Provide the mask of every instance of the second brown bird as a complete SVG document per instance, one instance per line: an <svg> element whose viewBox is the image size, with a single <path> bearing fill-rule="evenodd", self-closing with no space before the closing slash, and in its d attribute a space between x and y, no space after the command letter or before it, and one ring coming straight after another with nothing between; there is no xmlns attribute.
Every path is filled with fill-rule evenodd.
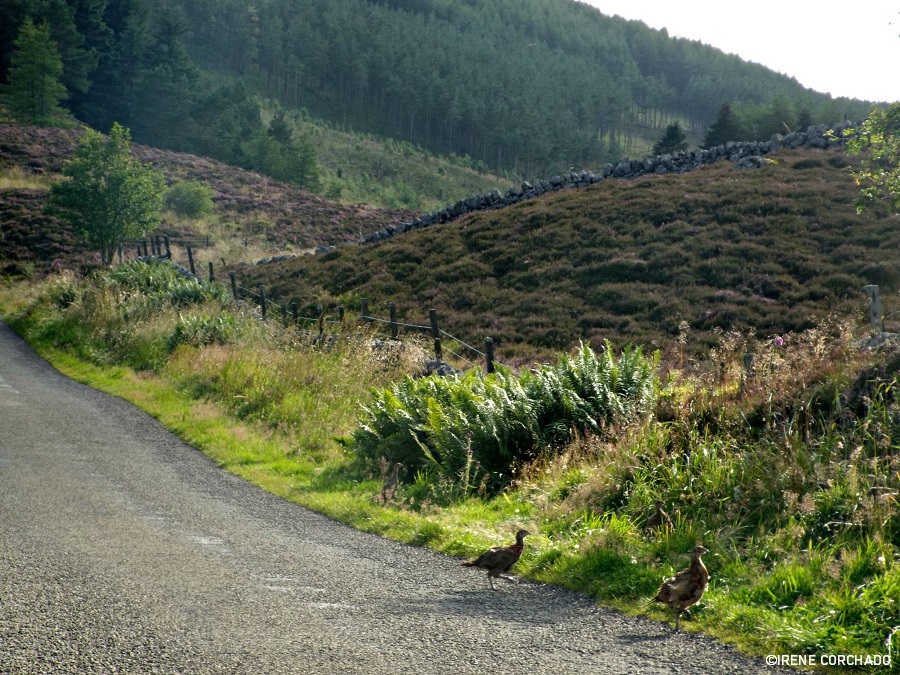
<svg viewBox="0 0 900 675"><path fill-rule="evenodd" d="M462 563L462 566L479 568L487 571L491 589L495 590L492 579L497 578L502 574L509 571L521 556L524 549L524 538L530 534L527 530L521 529L516 534L516 543L511 545L494 547L483 553L474 560Z"/></svg>

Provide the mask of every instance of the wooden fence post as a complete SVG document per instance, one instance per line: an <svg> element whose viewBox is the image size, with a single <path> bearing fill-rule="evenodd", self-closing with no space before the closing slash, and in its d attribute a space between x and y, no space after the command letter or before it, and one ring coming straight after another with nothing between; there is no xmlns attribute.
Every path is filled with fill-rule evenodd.
<svg viewBox="0 0 900 675"><path fill-rule="evenodd" d="M213 282L215 279L213 271L213 264L211 261L208 263L209 275L209 282Z"/></svg>
<svg viewBox="0 0 900 675"><path fill-rule="evenodd" d="M438 361L442 361L442 350L440 334L437 321L437 314L435 309L429 309L429 315L431 332L434 342L435 359Z"/></svg>
<svg viewBox="0 0 900 675"><path fill-rule="evenodd" d="M368 300L365 298L361 298L361 311L360 320L364 322L368 320Z"/></svg>
<svg viewBox="0 0 900 675"><path fill-rule="evenodd" d="M342 326L343 326L345 318L345 309L342 303L338 307L339 321Z"/></svg>
<svg viewBox="0 0 900 675"><path fill-rule="evenodd" d="M262 284L259 287L260 307L261 306L262 319L265 320L267 312L265 292Z"/></svg>
<svg viewBox="0 0 900 675"><path fill-rule="evenodd" d="M120 265L123 261L123 246L120 244L118 247L118 261Z"/></svg>
<svg viewBox="0 0 900 675"><path fill-rule="evenodd" d="M161 240L159 235L155 236L156 251L156 255L160 257L162 257L162 247Z"/></svg>
<svg viewBox="0 0 900 675"><path fill-rule="evenodd" d="M396 340L398 336L398 327L396 317L396 308L394 303L389 303L388 307L389 307L391 334L392 339Z"/></svg>
<svg viewBox="0 0 900 675"><path fill-rule="evenodd" d="M319 336L321 337L324 333L324 309L322 305L317 305L317 319Z"/></svg>
<svg viewBox="0 0 900 675"><path fill-rule="evenodd" d="M149 255L148 250L148 245L147 240L143 240L143 256L146 257Z"/></svg>
<svg viewBox="0 0 900 675"><path fill-rule="evenodd" d="M229 273L231 284L232 293L234 301L240 299L237 286L235 274L233 271Z"/></svg>
<svg viewBox="0 0 900 675"><path fill-rule="evenodd" d="M490 374L494 372L494 344L492 338L488 337L485 341L486 363L486 372Z"/></svg>
<svg viewBox="0 0 900 675"><path fill-rule="evenodd" d="M280 296L280 305L282 317L282 324L286 327L288 323L287 316L287 307L286 300L285 296Z"/></svg>
<svg viewBox="0 0 900 675"><path fill-rule="evenodd" d="M291 301L291 309L293 321L295 325L299 323L299 316L298 303L295 301Z"/></svg>
<svg viewBox="0 0 900 675"><path fill-rule="evenodd" d="M170 243L168 235L164 235L164 239L165 251L166 251L165 256L167 259L171 260L172 257L171 252Z"/></svg>
<svg viewBox="0 0 900 675"><path fill-rule="evenodd" d="M880 301L879 286L875 285L866 285L864 289L869 299L868 316L871 325L880 333L884 332L883 315L883 309Z"/></svg>
<svg viewBox="0 0 900 675"><path fill-rule="evenodd" d="M187 247L187 252L189 264L189 268L192 275L196 276L193 256L191 247L189 244Z"/></svg>

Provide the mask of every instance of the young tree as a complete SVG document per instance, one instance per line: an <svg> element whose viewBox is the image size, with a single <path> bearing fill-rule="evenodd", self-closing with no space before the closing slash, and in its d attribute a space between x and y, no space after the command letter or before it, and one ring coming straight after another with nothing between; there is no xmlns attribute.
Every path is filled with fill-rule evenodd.
<svg viewBox="0 0 900 675"><path fill-rule="evenodd" d="M900 102L896 102L885 108L875 106L867 119L858 130L858 134L847 142L847 149L852 154L863 153L860 169L853 174L857 184L861 186L861 193L856 202L858 211L863 211L869 203L881 200L887 201L895 212L900 213Z"/></svg>
<svg viewBox="0 0 900 675"><path fill-rule="evenodd" d="M15 41L9 74L9 83L3 89L4 98L13 116L21 122L39 125L51 125L65 120L69 113L58 104L68 96L65 88L61 81L63 66L57 48L56 42L51 39L49 25L45 23L36 26L30 18L25 18Z"/></svg>
<svg viewBox="0 0 900 675"><path fill-rule="evenodd" d="M317 192L321 190L321 181L318 166L317 155L313 141L309 136L304 134L283 149L286 175L285 180L311 192Z"/></svg>
<svg viewBox="0 0 900 675"><path fill-rule="evenodd" d="M739 125L732 112L731 106L726 103L720 107L717 118L708 129L703 141L703 146L707 148L725 144L730 141L734 141L739 140L740 132Z"/></svg>
<svg viewBox="0 0 900 675"><path fill-rule="evenodd" d="M298 139L294 139L293 134L282 115L277 115L268 128L260 127L256 134L241 145L244 167L297 186L314 193L321 189L320 177L317 163L317 155L312 141L308 135L301 135Z"/></svg>
<svg viewBox="0 0 900 675"><path fill-rule="evenodd" d="M688 145L685 141L685 135L678 121L668 125L664 136L653 146L652 155L662 155L671 154L675 152L686 150Z"/></svg>
<svg viewBox="0 0 900 675"><path fill-rule="evenodd" d="M114 122L108 138L93 130L87 128L75 151L74 158L64 167L63 172L68 179L56 184L51 188L50 207L63 213L70 221L75 231L85 237L91 247L100 252L102 263L109 266L117 249L125 239L143 236L158 225L165 185L161 172L154 171L148 164L141 164L130 155L130 131Z"/></svg>

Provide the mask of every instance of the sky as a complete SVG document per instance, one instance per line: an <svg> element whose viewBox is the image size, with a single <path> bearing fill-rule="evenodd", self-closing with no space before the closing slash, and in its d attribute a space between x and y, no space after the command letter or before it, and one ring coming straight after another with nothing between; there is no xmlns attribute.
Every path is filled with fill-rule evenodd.
<svg viewBox="0 0 900 675"><path fill-rule="evenodd" d="M602 13L642 21L652 28L666 28L670 36L697 40L797 79L803 86L822 93L876 102L892 102L900 100L900 0L858 0L854 2L803 2L799 0L755 0L740 4L723 0L579 0L598 8Z"/></svg>

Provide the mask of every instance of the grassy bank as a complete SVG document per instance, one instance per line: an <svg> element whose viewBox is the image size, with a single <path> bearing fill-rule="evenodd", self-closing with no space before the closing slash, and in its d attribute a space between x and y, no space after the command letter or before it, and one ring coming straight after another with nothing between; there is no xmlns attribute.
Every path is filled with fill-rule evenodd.
<svg viewBox="0 0 900 675"><path fill-rule="evenodd" d="M673 362L655 365L658 381L651 413L566 429L553 417L558 434L541 436L510 467L507 482L484 489L454 467L443 474L423 459L407 469L398 500L383 505L375 498L389 469L390 440L370 438L365 462L360 460L360 425L374 405L419 368L423 351L411 341L398 348L373 349L370 335L350 326L326 344L272 322L260 323L217 288L156 270L129 269L86 280L63 275L36 286L7 286L0 291L2 317L65 374L135 402L224 467L279 495L369 531L459 556L470 556L486 546L509 541L520 526L533 532L516 573L586 592L605 605L669 622L670 611L649 602L663 578L686 565L689 551L700 541L709 549L710 588L682 629L705 631L755 654L886 654L886 640L900 625L900 459L896 392L899 358L896 349L861 350L854 322L836 318L802 334L753 343L725 333L703 362L688 370ZM645 530L655 499L661 499L674 521L673 529ZM453 433L475 445L472 457L480 457L482 440L460 426ZM895 634L892 657L900 662ZM743 357L753 353L749 370Z"/></svg>

